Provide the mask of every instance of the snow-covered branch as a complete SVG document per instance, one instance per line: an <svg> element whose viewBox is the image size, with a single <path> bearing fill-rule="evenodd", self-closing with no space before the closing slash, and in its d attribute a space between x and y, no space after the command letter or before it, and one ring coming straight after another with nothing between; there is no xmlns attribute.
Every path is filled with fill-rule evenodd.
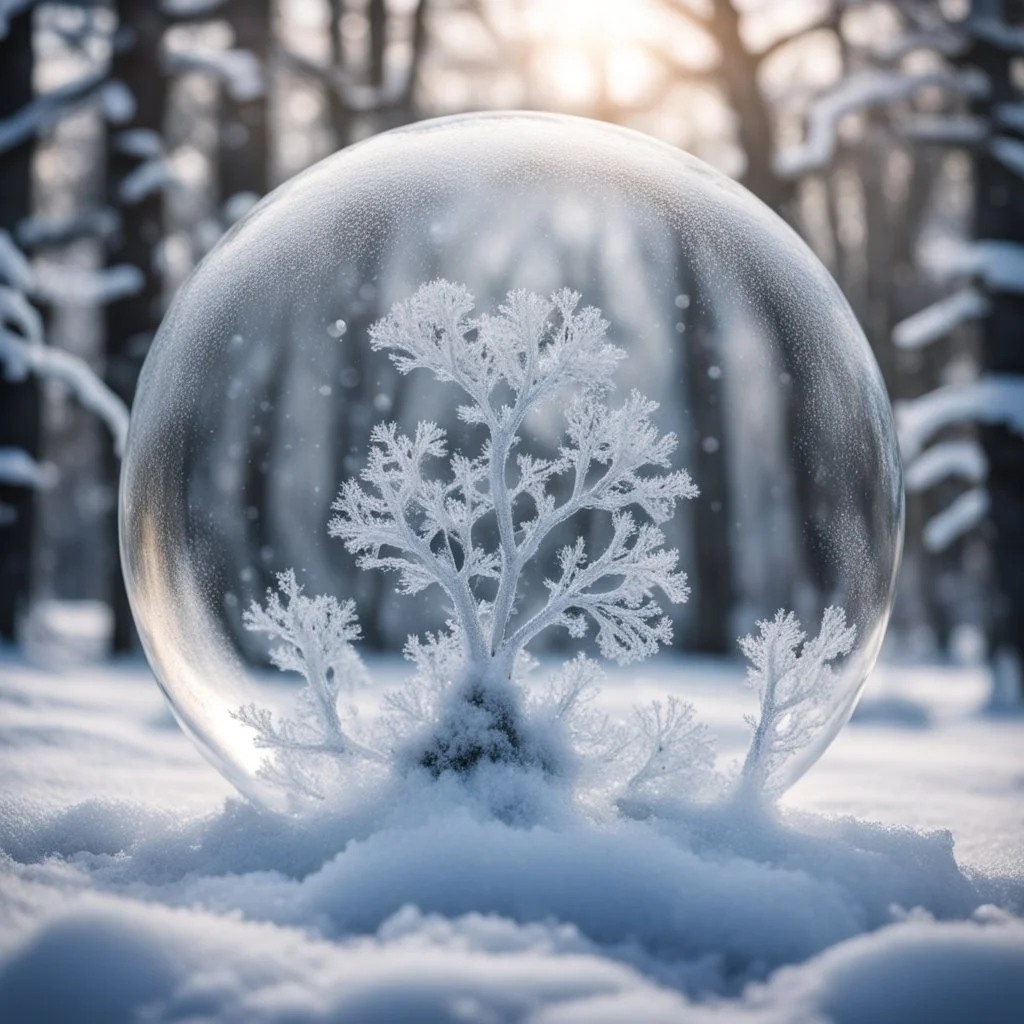
<svg viewBox="0 0 1024 1024"><path fill-rule="evenodd" d="M177 22L199 20L215 17L219 10L224 4L226 0L160 0L159 4L161 13L169 20Z"/></svg>
<svg viewBox="0 0 1024 1024"><path fill-rule="evenodd" d="M987 461L983 450L976 440L952 440L937 444L925 450L905 468L905 483L907 491L914 493L926 490L945 480L959 478L972 483L980 483L985 479L987 472Z"/></svg>
<svg viewBox="0 0 1024 1024"><path fill-rule="evenodd" d="M124 83L109 80L105 71L88 74L77 80L37 97L15 113L0 121L0 153L10 150L30 138L50 131L62 119L89 104L99 102L108 121L117 124L130 120L134 113L135 101Z"/></svg>
<svg viewBox="0 0 1024 1024"><path fill-rule="evenodd" d="M189 50L168 50L164 56L165 71L169 74L176 75L198 72L210 75L224 85L232 99L240 103L253 101L263 96L265 89L264 72L258 57L250 51L242 49L231 49L197 48Z"/></svg>
<svg viewBox="0 0 1024 1024"><path fill-rule="evenodd" d="M387 111L406 102L412 90L416 66L403 69L387 69L385 80L380 86L372 86L359 82L346 70L334 64L323 64L279 44L277 52L282 61L296 71L319 82L333 93L347 110L355 114Z"/></svg>
<svg viewBox="0 0 1024 1024"><path fill-rule="evenodd" d="M844 117L911 97L925 87L940 87L959 95L976 95L983 86L973 76L948 72L937 72L910 76L902 72L871 69L848 75L835 88L816 99L809 112L807 137L803 143L781 151L776 157L776 171L784 178L795 179L827 167L834 156L838 142L839 125Z"/></svg>
<svg viewBox="0 0 1024 1024"><path fill-rule="evenodd" d="M991 505L989 494L984 487L975 487L958 496L950 505L934 516L925 525L922 535L925 548L933 553L944 550L957 539L976 527L984 520L988 513Z"/></svg>
<svg viewBox="0 0 1024 1024"><path fill-rule="evenodd" d="M1001 423L1019 433L1024 433L1024 379L1013 375L1000 375L992 374L969 383L944 386L913 400L896 403L895 409L898 435L904 459L909 462L914 459L934 434L950 425L966 422L993 424Z"/></svg>
<svg viewBox="0 0 1024 1024"><path fill-rule="evenodd" d="M988 299L983 293L972 287L967 287L938 301L898 323L893 329L892 340L895 347L903 349L918 349L940 340L962 324L984 317L988 313L990 306Z"/></svg>
<svg viewBox="0 0 1024 1024"><path fill-rule="evenodd" d="M18 448L0 446L0 483L10 486L34 488L45 488L53 485L56 481L57 476L55 467L47 463L41 464L25 451Z"/></svg>
<svg viewBox="0 0 1024 1024"><path fill-rule="evenodd" d="M43 320L23 292L43 293L45 285L6 232L0 232L0 279L10 283L0 285L0 369L8 380L21 381L30 375L58 381L68 387L79 403L102 419L112 434L118 456L123 452L128 426L128 410L126 405L92 370L82 359L68 352L43 344Z"/></svg>
<svg viewBox="0 0 1024 1024"><path fill-rule="evenodd" d="M1019 294L1024 293L1024 245L1009 241L981 240L968 244L956 243L932 246L927 259L928 269L945 278L964 277L973 277L983 284L988 291L1003 293Z"/></svg>
<svg viewBox="0 0 1024 1024"><path fill-rule="evenodd" d="M11 19L31 7L37 0L0 0L0 40L3 40L9 32Z"/></svg>
<svg viewBox="0 0 1024 1024"><path fill-rule="evenodd" d="M113 438L115 449L119 456L123 453L127 432L129 415L127 406L92 370L82 359L69 352L46 345L29 343L5 329L0 329L0 363L8 380L22 380L30 374L62 383L70 390L80 404L95 414L105 423ZM0 306L4 290L0 289Z"/></svg>

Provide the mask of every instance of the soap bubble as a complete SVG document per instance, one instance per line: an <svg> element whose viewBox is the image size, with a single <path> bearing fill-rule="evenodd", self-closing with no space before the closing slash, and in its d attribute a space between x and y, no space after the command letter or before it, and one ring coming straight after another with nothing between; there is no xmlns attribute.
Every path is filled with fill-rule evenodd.
<svg viewBox="0 0 1024 1024"><path fill-rule="evenodd" d="M701 491L661 527L693 589L688 603L660 602L673 620L677 647L740 654L735 639L790 609L813 640L829 607L841 609L855 633L806 713L810 737L773 775L776 791L792 783L819 756L851 713L878 651L889 615L902 535L902 482L889 404L879 372L850 308L822 266L789 228L749 193L691 156L631 131L576 118L518 113L450 117L386 133L332 156L276 189L235 225L180 289L147 358L134 407L121 488L122 550L129 596L147 655L179 721L214 764L254 799L281 806L263 749L238 709L250 704L286 715L296 700L295 676L267 669L267 637L245 628L242 615L289 569L307 594L354 600L363 634L359 649L400 652L408 634L440 629L452 612L436 586L411 597L396 593L395 576L358 568L342 542L327 535L332 503L343 481L360 478L375 425L389 418L408 434L422 420L445 428L450 449L478 455L480 437L456 415L459 397L423 370L403 376L385 352L371 348L368 329L427 282L443 279L467 287L478 313L494 314L513 288L545 296L570 287L609 321L608 340L627 353L616 369L613 408L635 390L660 403L654 422L679 437L671 468L686 468ZM740 670L714 674L668 650L629 669L641 690L692 699L724 742L720 768L742 755L743 713L757 710L756 694L735 683ZM532 452L556 454L566 405L555 402L525 421ZM609 538L607 515L567 523L558 544L582 534L595 551ZM398 678L389 661L354 699L370 720L379 704L380 677ZM523 582L522 608L541 598L554 557ZM566 641L560 632L558 651L593 650L592 639ZM785 728L805 713L795 706Z"/></svg>

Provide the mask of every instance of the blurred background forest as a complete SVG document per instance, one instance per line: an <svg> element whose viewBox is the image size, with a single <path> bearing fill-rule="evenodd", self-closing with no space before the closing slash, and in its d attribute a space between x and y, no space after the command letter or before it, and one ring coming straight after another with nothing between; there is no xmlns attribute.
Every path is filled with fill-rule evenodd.
<svg viewBox="0 0 1024 1024"><path fill-rule="evenodd" d="M118 565L116 533L118 450L139 369L168 303L191 268L260 196L322 156L378 132L424 118L473 110L523 108L579 114L633 127L693 153L741 182L794 227L833 273L861 321L897 409L908 492L905 555L889 640L892 656L990 660L999 689L1019 694L1024 643L1024 10L1017 0L165 0L60 3L0 0L0 636L46 658L76 635L113 653L135 644ZM676 640L686 650L732 652L738 608L764 615L775 609L749 605L771 565L736 556L713 508L697 510L689 562L695 597ZM704 400L691 403L700 444L688 466L697 480L726 480L738 455L709 373ZM359 595L369 641L388 645L379 588Z"/></svg>

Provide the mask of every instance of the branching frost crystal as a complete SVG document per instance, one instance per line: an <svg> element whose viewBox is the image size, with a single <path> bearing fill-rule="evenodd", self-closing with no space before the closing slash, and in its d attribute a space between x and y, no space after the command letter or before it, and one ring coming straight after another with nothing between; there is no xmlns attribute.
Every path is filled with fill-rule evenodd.
<svg viewBox="0 0 1024 1024"><path fill-rule="evenodd" d="M292 571L279 575L279 591L245 613L245 626L281 642L269 654L278 669L300 673L305 682L289 719L249 703L233 712L268 753L261 774L294 793L322 799L342 777L345 762L415 765L434 774L471 772L483 764L511 765L552 775L568 774L573 756L623 768L620 780L627 798L657 797L673 787L694 790L715 776L713 741L691 705L674 698L636 709L631 726L612 724L591 707L601 669L583 653L563 666L540 701L527 697L525 680L534 665L525 648L541 631L559 627L582 639L593 625L600 654L623 665L647 657L672 640L671 626L655 595L680 603L688 598L686 578L658 526L699 491L685 471L670 469L675 435L659 433L651 418L658 406L634 391L618 408L607 404L622 351L607 340L608 322L565 289L547 299L523 290L511 291L496 315L473 316L473 299L464 287L440 280L426 284L369 330L373 348L386 350L401 373L425 370L462 391L459 419L482 432L478 453L450 452L445 432L432 422L420 422L408 437L393 422L376 425L362 476L342 484L328 531L345 543L363 569L396 573L400 591L411 596L436 585L447 599L453 617L445 631L409 638L404 652L416 669L404 687L385 696L383 722L374 745L361 738L354 709L339 711L339 698L367 681L367 673L352 644L359 634L353 603L304 595ZM760 635L739 641L752 666L748 677L760 696L760 716L748 719L755 734L740 774L741 791L772 794L784 763L807 744L830 712L834 661L850 651L856 634L840 608L827 609L818 638L809 642L791 612L759 624ZM537 407L556 398L566 402L562 443L550 459L522 452L524 422ZM552 552L547 544L557 528L585 510L608 512L611 533L603 548L590 551L582 536ZM554 569L544 581L547 597L536 607L521 607L523 582L546 565Z"/></svg>
<svg viewBox="0 0 1024 1024"><path fill-rule="evenodd" d="M833 691L838 678L830 664L852 650L856 637L856 627L847 626L845 612L839 607L828 607L824 613L818 637L808 641L795 614L779 610L773 619L758 622L759 635L741 638L740 647L749 661L748 682L757 691L760 701L759 716L746 718L754 733L742 769L740 783L741 791L770 794L780 789L780 770L785 763L813 740L818 730L833 711Z"/></svg>

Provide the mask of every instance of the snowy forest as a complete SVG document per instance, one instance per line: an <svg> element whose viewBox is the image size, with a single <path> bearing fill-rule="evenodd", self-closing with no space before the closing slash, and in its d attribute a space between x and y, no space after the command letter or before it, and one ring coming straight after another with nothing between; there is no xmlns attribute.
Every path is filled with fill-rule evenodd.
<svg viewBox="0 0 1024 1024"><path fill-rule="evenodd" d="M2 71L4 367L0 446L4 451L1 632L6 639L46 648L54 631L87 629L112 654L137 647L120 577L116 542L117 432L150 341L177 286L228 226L274 185L334 150L383 130L434 115L495 107L564 111L631 126L684 148L732 175L795 227L829 268L856 312L883 372L898 417L907 485L906 549L888 643L906 655L992 660L1017 679L1024 625L1021 407L1015 212L1024 161L1016 65L1020 47L1012 4L901 3L639 4L424 3L261 3L5 4ZM681 650L731 653L741 610L765 614L794 599L784 592L765 603L765 583L792 554L764 542L736 552L727 535L730 511L698 507L684 529L701 538L690 564L696 591L674 638ZM696 479L726 481L752 457L731 433L724 386L709 378L694 395L677 394L705 443L688 467ZM358 599L368 641L379 648L399 646L384 592L367 583ZM111 394L82 382L78 365L92 369ZM46 345L28 358L19 342ZM270 523L263 544L281 543Z"/></svg>
<svg viewBox="0 0 1024 1024"><path fill-rule="evenodd" d="M13 1021L353 1020L1015 1021L1024 1008L1024 2L999 0L0 0L0 779L0 1019ZM472 189L492 168L453 141L448 165L429 166L450 125L412 134L427 119L501 111L577 116L657 139L650 166L684 152L728 178L720 187L691 163L696 229L690 250L644 210L647 194L588 211L584 198L642 178L646 151L603 167L602 135L541 119L480 128L511 167L564 130L566 156L515 208L490 209ZM289 226L280 210L327 189L331 156L350 147L382 175L342 172L337 219L313 203ZM424 163L422 224L395 215L417 161ZM321 252L344 258L317 277Z"/></svg>

